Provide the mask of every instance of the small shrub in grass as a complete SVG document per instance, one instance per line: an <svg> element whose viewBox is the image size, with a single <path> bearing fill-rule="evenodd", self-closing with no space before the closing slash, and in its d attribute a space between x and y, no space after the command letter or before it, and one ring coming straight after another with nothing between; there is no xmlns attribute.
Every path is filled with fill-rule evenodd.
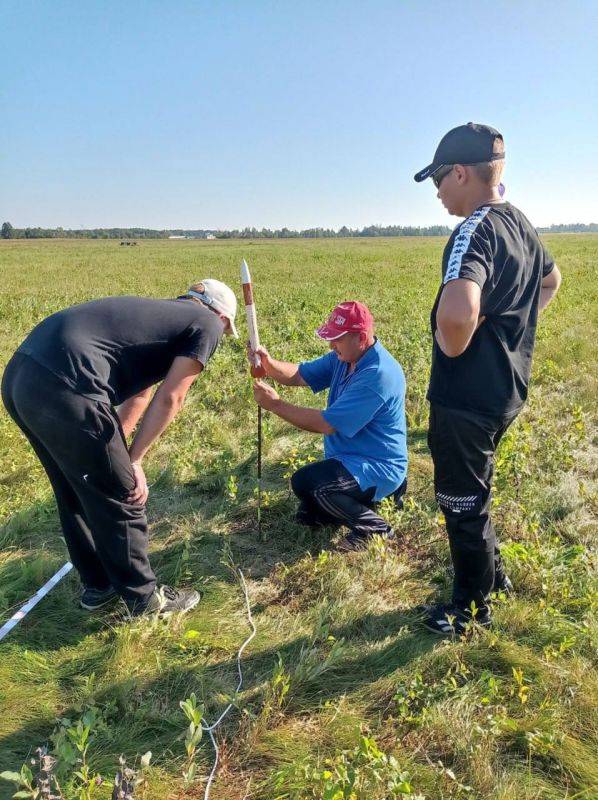
<svg viewBox="0 0 598 800"><path fill-rule="evenodd" d="M344 658L346 649L344 639L336 640L332 637L328 637L328 650L317 646L307 645L303 646L294 660L292 668L286 668L279 653L272 676L267 686L265 696L265 708L281 709L288 701L289 690L304 690L312 684L319 690L319 682L324 675L335 667Z"/></svg>
<svg viewBox="0 0 598 800"><path fill-rule="evenodd" d="M324 550L314 558L307 556L290 566L280 565L272 576L273 585L279 590L279 602L288 602L300 608L305 608L316 602L321 598L330 596L343 597L354 581L345 561L340 555Z"/></svg>
<svg viewBox="0 0 598 800"><path fill-rule="evenodd" d="M63 795L54 773L56 763L56 759L49 755L46 748L36 748L35 757L31 758L30 765L24 764L19 773L7 771L0 773L0 778L15 784L17 791L12 798L40 798L40 800L62 800Z"/></svg>
<svg viewBox="0 0 598 800"><path fill-rule="evenodd" d="M334 640L333 637L329 637L330 648L327 652L320 647L302 647L292 673L292 686L300 686L315 683L341 661L345 655L346 651L344 640Z"/></svg>
<svg viewBox="0 0 598 800"><path fill-rule="evenodd" d="M577 624L582 623L584 615L593 613L596 609L596 588L593 563L586 547L579 544L569 545L557 536L548 536L534 541L524 542L506 541L501 548L501 552L514 579L526 594L532 594L539 598L539 607L541 614L550 616L552 625L558 616L564 621L568 616L570 622Z"/></svg>
<svg viewBox="0 0 598 800"><path fill-rule="evenodd" d="M126 760L122 755L119 759L119 763L120 767L115 776L114 783L114 788L111 800L134 800L135 791L140 786L144 784L143 772L149 765L152 755L149 751L140 758L140 769L137 770L127 766Z"/></svg>
<svg viewBox="0 0 598 800"><path fill-rule="evenodd" d="M73 722L65 718L61 719L51 738L53 745L51 754L46 747L36 748L34 757L17 772L7 771L0 773L0 779L14 783L17 788L12 800L93 800L99 796L100 787L106 782L103 776L93 770L89 758L89 750L99 729L105 726L105 713L93 705L85 710L80 719ZM144 783L143 771L149 766L152 753L148 751L140 760L139 770L127 766L125 758L121 755L114 781L112 800L134 800L135 790Z"/></svg>
<svg viewBox="0 0 598 800"><path fill-rule="evenodd" d="M404 498L403 508L399 511L391 500L386 500L387 518L394 528L398 543L401 548L415 541L427 544L430 538L434 539L442 535L442 518L439 514L436 505L431 505L410 494Z"/></svg>
<svg viewBox="0 0 598 800"><path fill-rule="evenodd" d="M196 760L196 751L203 735L202 723L204 708L197 703L197 699L195 693L191 693L190 697L185 700L180 702L180 706L189 722L185 738L186 761L183 770L183 778L185 787L189 786L195 781L197 767Z"/></svg>
<svg viewBox="0 0 598 800"><path fill-rule="evenodd" d="M362 736L359 746L352 750L339 752L332 757L324 759L315 766L306 761L295 764L288 768L277 772L274 777L274 788L286 791L283 796L292 800L306 800L311 797L317 800L388 800L401 798L405 800L425 800L424 795L416 793L412 785L410 773L403 769L396 758L383 752L372 738Z"/></svg>
<svg viewBox="0 0 598 800"><path fill-rule="evenodd" d="M304 448L300 453L299 447L293 447L290 451L285 459L283 459L282 464L286 469L283 475L283 478L289 480L298 469L317 460L317 456L313 452L313 443L310 443L309 451L305 452Z"/></svg>
<svg viewBox="0 0 598 800"><path fill-rule="evenodd" d="M396 721L410 728L420 727L427 723L437 706L456 697L464 699L471 695L477 705L486 706L498 698L498 688L500 684L496 677L487 670L483 670L479 676L475 675L457 653L455 660L441 677L425 676L419 669L405 682L399 684L393 699Z"/></svg>
<svg viewBox="0 0 598 800"><path fill-rule="evenodd" d="M427 683L420 672L416 672L413 678L398 688L395 699L397 718L400 722L419 725L425 722L429 714L431 704L451 691L451 687L437 683Z"/></svg>
<svg viewBox="0 0 598 800"><path fill-rule="evenodd" d="M278 654L276 663L274 667L272 677L267 687L265 708L270 706L281 710L286 700L285 699L290 687L291 677L285 669L280 653Z"/></svg>
<svg viewBox="0 0 598 800"><path fill-rule="evenodd" d="M278 720L282 718L287 701L287 697L291 684L291 677L286 669L281 656L277 653L277 658L270 678L266 684L260 709L254 718L249 720L248 724L250 729L248 740L254 742L259 741L260 736L268 730L274 728Z"/></svg>

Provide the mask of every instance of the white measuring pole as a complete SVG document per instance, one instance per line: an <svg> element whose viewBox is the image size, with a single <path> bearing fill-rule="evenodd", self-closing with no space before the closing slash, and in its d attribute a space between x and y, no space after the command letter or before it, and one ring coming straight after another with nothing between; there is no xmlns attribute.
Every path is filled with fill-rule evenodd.
<svg viewBox="0 0 598 800"><path fill-rule="evenodd" d="M7 636L10 631L52 590L73 567L72 563L67 562L26 602L0 629L0 640Z"/></svg>

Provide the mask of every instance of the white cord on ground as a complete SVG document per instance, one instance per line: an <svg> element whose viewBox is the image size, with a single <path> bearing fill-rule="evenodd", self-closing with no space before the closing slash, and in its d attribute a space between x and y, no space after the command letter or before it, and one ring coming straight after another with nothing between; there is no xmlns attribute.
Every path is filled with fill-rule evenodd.
<svg viewBox="0 0 598 800"><path fill-rule="evenodd" d="M44 597L48 594L73 567L72 562L67 562L35 593L0 629L0 640L2 640L40 601Z"/></svg>
<svg viewBox="0 0 598 800"><path fill-rule="evenodd" d="M243 677L241 663L242 653L255 636L257 632L255 624L252 616L247 586L242 571L238 567L238 571L244 592L248 619L252 632L239 649L237 657L237 663L239 682L236 690L236 694L240 693L243 683ZM202 728L210 737L215 753L215 757L214 764L207 783L204 795L204 800L208 800L215 775L218 767L219 759L219 749L216 741L213 732L222 722L233 707L233 703L230 703L215 722L211 725L204 725L202 722Z"/></svg>

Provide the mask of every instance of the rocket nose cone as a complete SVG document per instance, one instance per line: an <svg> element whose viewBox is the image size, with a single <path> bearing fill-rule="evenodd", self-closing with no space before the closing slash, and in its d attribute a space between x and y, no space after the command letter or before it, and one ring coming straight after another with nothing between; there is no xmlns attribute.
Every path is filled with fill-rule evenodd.
<svg viewBox="0 0 598 800"><path fill-rule="evenodd" d="M251 279L248 266L244 258L241 265L241 277L243 283L250 283Z"/></svg>

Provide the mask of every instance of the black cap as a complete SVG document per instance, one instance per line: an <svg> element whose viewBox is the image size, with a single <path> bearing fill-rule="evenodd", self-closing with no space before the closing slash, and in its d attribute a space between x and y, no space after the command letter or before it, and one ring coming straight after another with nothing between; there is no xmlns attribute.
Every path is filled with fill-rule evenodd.
<svg viewBox="0 0 598 800"><path fill-rule="evenodd" d="M420 182L433 175L443 166L456 164L469 165L503 159L504 153L494 153L493 148L495 139L504 137L495 129L485 125L470 122L450 130L441 140L436 150L432 163L413 176L416 182Z"/></svg>

